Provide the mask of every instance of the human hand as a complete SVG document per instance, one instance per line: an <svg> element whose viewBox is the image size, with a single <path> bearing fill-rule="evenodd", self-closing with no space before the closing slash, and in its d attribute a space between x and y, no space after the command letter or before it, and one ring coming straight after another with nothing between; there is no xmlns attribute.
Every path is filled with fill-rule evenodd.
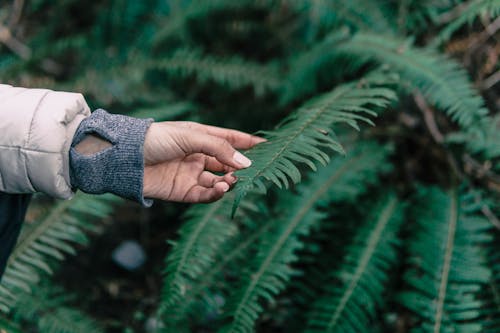
<svg viewBox="0 0 500 333"><path fill-rule="evenodd" d="M195 203L202 202L212 202L221 198L236 181L233 171L250 166L251 161L235 149L248 149L259 143L264 142L265 139L238 131L200 124L193 122L161 122L151 124L146 134L144 146L144 156L145 162L143 196L149 198L155 198L170 201ZM224 172L221 177L212 172Z"/></svg>

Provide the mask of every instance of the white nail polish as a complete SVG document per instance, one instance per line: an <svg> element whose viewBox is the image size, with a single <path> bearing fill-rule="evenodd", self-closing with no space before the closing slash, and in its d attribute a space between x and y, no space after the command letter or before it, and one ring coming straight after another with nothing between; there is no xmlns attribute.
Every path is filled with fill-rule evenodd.
<svg viewBox="0 0 500 333"><path fill-rule="evenodd" d="M239 152L235 152L233 156L233 160L237 163L244 167L248 167L253 163L249 159Z"/></svg>

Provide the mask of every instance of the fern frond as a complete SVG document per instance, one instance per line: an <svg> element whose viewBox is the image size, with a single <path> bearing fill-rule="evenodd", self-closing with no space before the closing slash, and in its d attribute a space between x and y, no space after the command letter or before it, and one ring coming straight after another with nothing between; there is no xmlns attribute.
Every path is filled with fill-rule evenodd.
<svg viewBox="0 0 500 333"><path fill-rule="evenodd" d="M239 181L236 186L236 198L233 213L242 198L251 190L256 187L263 191L267 190L263 180L267 179L279 187L288 187L291 182L298 183L301 179L301 174L295 163L307 164L311 169L316 170L315 162L326 164L329 160L329 152L334 151L340 153L345 153L342 147L335 137L332 126L339 123L344 123L356 129L359 121L373 124L367 116L377 116L373 109L386 107L396 96L392 90L374 85L384 75L372 75L365 80L343 85L306 103L282 122L275 131L263 132L269 141L258 145L246 154L253 162L252 167L238 172Z"/></svg>
<svg viewBox="0 0 500 333"><path fill-rule="evenodd" d="M482 300L485 302L483 313L484 317L483 322L482 333L492 333L500 331L500 255L498 243L499 241L499 233L497 232L491 244L489 244L488 259L488 263L492 270L492 275L484 292Z"/></svg>
<svg viewBox="0 0 500 333"><path fill-rule="evenodd" d="M318 174L313 176L324 180L336 173L336 182L328 189L327 200L318 200L315 204L319 207L332 202L353 201L371 185L377 182L380 174L389 171L391 167L388 158L393 149L389 146L382 146L372 142L359 142L347 149L347 156L336 156L326 168L320 170ZM192 288L186 288L182 300L170 311L175 311L176 316L165 323L166 327L165 332L175 332L178 324L188 322L189 311L196 303L202 293L212 287L218 289L214 285L228 265L239 259L249 255L249 251L254 248L260 239L266 236L270 229L275 227L282 220L269 218L266 214L261 213L247 218L252 220L244 223L253 225L249 229L234 238L219 250L219 256L204 273L202 280L192 284ZM225 223L230 224L229 218Z"/></svg>
<svg viewBox="0 0 500 333"><path fill-rule="evenodd" d="M478 155L481 159L490 160L500 158L500 115L496 115L491 117L486 117L476 125L464 131L453 133L447 136L447 142L463 144L469 152L474 155ZM500 172L500 165L493 168Z"/></svg>
<svg viewBox="0 0 500 333"><path fill-rule="evenodd" d="M466 128L478 121L488 112L484 107L483 99L472 87L467 74L455 61L433 50L413 47L410 43L393 37L364 33L357 33L352 39L342 42L333 49L332 53L359 57L356 61L375 61L388 65L399 73L404 87L411 93L416 89L421 90L425 97L437 107L443 110L462 127Z"/></svg>
<svg viewBox="0 0 500 333"><path fill-rule="evenodd" d="M396 246L401 242L397 234L403 218L403 209L395 194L389 194L380 201L370 216L359 229L353 243L347 248L343 266L328 273L335 279L323 286L324 296L317 300L313 306L306 332L370 332L371 322L375 316L375 311L382 303L389 272L397 260Z"/></svg>
<svg viewBox="0 0 500 333"><path fill-rule="evenodd" d="M20 327L15 323L13 321L3 317L1 313L0 316L0 332L5 333L22 333Z"/></svg>
<svg viewBox="0 0 500 333"><path fill-rule="evenodd" d="M229 194L217 202L209 205L196 205L189 209L185 217L185 221L179 232L179 241L172 242L173 248L166 259L165 278L163 285L162 300L160 311L168 330L173 323L179 321L179 311L186 296L198 280L203 277L208 269L215 264L217 256L221 254L221 246L237 232L236 222L230 220L228 212L233 199ZM243 217L245 210L255 210L252 204L247 204L239 215Z"/></svg>
<svg viewBox="0 0 500 333"><path fill-rule="evenodd" d="M320 42L313 44L306 52L298 53L291 59L289 64L290 70L283 84L282 91L280 98L282 104L286 104L313 92L317 91L317 87L316 78L325 66L325 65L331 61L331 50L340 42L351 37L350 30L346 28L342 28L331 32ZM337 61L334 66L336 70L332 72L331 76L340 76L345 73L352 73L356 71L357 64L352 62L343 62L339 67Z"/></svg>
<svg viewBox="0 0 500 333"><path fill-rule="evenodd" d="M60 201L50 212L47 216L40 221L32 225L25 225L14 249L9 259L4 275L0 284L0 311L8 312L14 305L20 292L30 293L33 287L38 284L41 272L52 274L52 269L49 264L51 260L63 260L66 254L75 254L73 243L85 245L88 241L84 231L96 230L90 221L106 217L112 212L112 204L118 201L116 197L108 195L95 197L78 193L72 201Z"/></svg>
<svg viewBox="0 0 500 333"><path fill-rule="evenodd" d="M432 46L436 47L446 41L450 39L454 32L458 30L461 27L466 24L470 24L478 17L483 16L487 16L488 18L495 19L500 15L500 2L497 0L471 0L463 10L461 10L460 15L453 21L443 28L432 43Z"/></svg>
<svg viewBox="0 0 500 333"><path fill-rule="evenodd" d="M48 333L65 333L69 332L74 333L103 332L101 328L96 322L80 311L66 305L70 301L75 299L62 289L48 285L43 285L37 287L32 294L20 293L15 305L14 317L35 325L39 332Z"/></svg>
<svg viewBox="0 0 500 333"><path fill-rule="evenodd" d="M316 37L323 31L328 31L335 27L344 26L348 26L357 30L366 30L380 32L384 32L391 31L391 26L387 15L384 11L386 4L378 2L358 0L314 1L308 1L289 0L283 1L297 12L304 16L308 19L308 25L307 37Z"/></svg>
<svg viewBox="0 0 500 333"><path fill-rule="evenodd" d="M483 99L473 88L465 70L453 60L431 49L413 47L411 43L391 36L361 32L355 34L350 38L339 38L339 32L332 32L321 44L300 56L299 59L307 59L311 65L303 67L291 72L291 78L297 78L314 75L311 71L321 70L321 64L328 60L342 63L348 60L353 71L373 62L388 65L400 75L402 87L411 93L419 89L429 101L444 111L463 128L467 128L484 117L488 112L484 107Z"/></svg>
<svg viewBox="0 0 500 333"><path fill-rule="evenodd" d="M308 234L312 226L318 223L326 214L318 208L329 202L352 200L365 190L367 185L376 179L376 175L383 170L387 170L387 149L369 144L362 144L345 158L339 157L316 174L309 182L298 188L296 195L282 194L278 206L286 207L285 211L275 218L269 230L259 238L257 254L251 261L250 269L244 268L240 287L233 295L227 305L226 310L233 322L226 326L222 331L235 332L250 332L259 315L263 310L262 299L270 301L285 288L295 271L290 264L297 259L295 252L303 246L301 237Z"/></svg>
<svg viewBox="0 0 500 333"><path fill-rule="evenodd" d="M490 226L485 219L468 213L464 208L464 203L457 190L453 189L446 193L436 188L423 189L417 204L415 215L417 226L409 245L409 268L403 277L407 285L406 291L399 295L400 303L411 311L418 320L415 331L444 332L456 331L465 332L482 332L481 322L477 320L481 313L482 302L476 297L478 293L488 282L491 276L491 272L486 263L481 247L488 239L487 233Z"/></svg>
<svg viewBox="0 0 500 333"><path fill-rule="evenodd" d="M207 15L214 11L226 9L235 9L244 7L250 5L255 5L255 1L243 0L236 1L220 0L205 1L203 0L189 0L186 6L178 2L171 14L166 18L162 20L163 24L156 33L152 43L156 46L175 36L183 36L186 32L185 25L187 21L197 17Z"/></svg>
<svg viewBox="0 0 500 333"><path fill-rule="evenodd" d="M187 49L179 49L172 56L163 58L152 64L152 68L154 68L183 77L195 75L200 82L213 81L232 89L241 88L247 86L252 86L257 95L261 95L268 91L273 91L280 87L281 81L277 69L270 65L263 65L247 61L235 56L228 58L217 58L213 56L202 54L199 50Z"/></svg>

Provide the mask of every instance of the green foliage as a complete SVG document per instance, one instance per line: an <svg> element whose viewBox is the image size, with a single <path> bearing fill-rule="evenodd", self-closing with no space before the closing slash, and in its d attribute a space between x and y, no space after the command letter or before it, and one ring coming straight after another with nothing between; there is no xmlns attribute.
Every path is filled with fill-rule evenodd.
<svg viewBox="0 0 500 333"><path fill-rule="evenodd" d="M498 20L499 2L491 0L357 0L299 1L101 0L93 2L38 0L0 4L0 22L16 40L6 40L0 29L0 76L5 83L82 92L92 107L158 120L190 120L256 132L268 139L245 153L253 162L250 168L236 172L239 182L220 202L189 207L163 261L144 274L163 272L163 283L149 304L137 311L158 321L158 332L249 332L253 331L314 332L498 332L500 325L500 260L498 254L498 233L490 225L499 226L500 147L497 91L472 81L483 53L493 59L494 38L482 32L482 24ZM53 283L48 275L57 270L65 256L93 244L87 238L102 218L116 214L113 198L78 195L73 201L50 203L36 223L26 223L0 286L0 332L82 332L117 331L116 325L89 319L77 298ZM452 58L436 47L473 33L483 36L464 61ZM160 206L158 219L171 221L180 215ZM424 110L413 97L423 97L430 107ZM490 74L499 69L490 64ZM24 6L17 14L14 6Z"/></svg>
<svg viewBox="0 0 500 333"><path fill-rule="evenodd" d="M386 64L400 75L402 83L401 88L410 93L419 90L437 107L445 111L454 120L464 128L468 128L483 117L488 112L483 106L483 100L473 89L464 70L455 62L431 49L413 47L410 42L389 35L385 36L371 33L356 33L350 38L338 38L338 32L334 32L333 37L329 36L315 49L311 50L309 54L302 55L301 63L308 62L314 64L321 62L329 55L334 60L347 57L351 63L351 68L356 69L373 62ZM298 73L292 73L292 80L299 81L293 77L304 77L302 71L319 70L315 67L307 66L297 68Z"/></svg>
<svg viewBox="0 0 500 333"><path fill-rule="evenodd" d="M473 0L466 4L463 10L460 11L456 18L452 21L443 29L440 32L433 43L436 46L450 39L451 36L461 27L466 24L471 24L477 17L488 17L495 20L500 14L500 3L495 0Z"/></svg>
<svg viewBox="0 0 500 333"><path fill-rule="evenodd" d="M94 225L88 222L89 218L94 220L108 216L113 210L111 204L118 199L111 196L93 197L78 195L74 200L61 202L56 205L42 220L32 225L26 225L9 259L7 268L2 278L2 283L0 287L0 310L7 312L15 303L21 292L30 293L35 286L40 282L41 273L52 274L52 269L49 264L51 260L62 261L67 254L76 255L74 244L86 245L88 241L85 231L90 231L95 229Z"/></svg>
<svg viewBox="0 0 500 333"><path fill-rule="evenodd" d="M103 331L98 324L80 311L78 309L67 306L68 303L75 303L75 299L64 290L56 287L40 285L32 294L25 293L21 293L16 302L15 308L20 310L16 311L13 316L15 321L21 322L24 321L35 323L37 328L40 332L46 332L63 333L67 332L82 333L94 332L98 333Z"/></svg>
<svg viewBox="0 0 500 333"><path fill-rule="evenodd" d="M280 84L278 73L273 67L251 63L242 59L235 57L224 59L218 59L212 56L202 54L197 50L193 50L179 49L172 56L160 60L154 63L153 67L180 77L183 77L195 74L198 79L202 82L212 80L222 85L236 89L249 85L253 86L257 95L261 95L268 90L274 90L278 88Z"/></svg>
<svg viewBox="0 0 500 333"><path fill-rule="evenodd" d="M358 121L374 124L367 116L377 116L375 108L385 108L396 95L389 89L373 85L383 80L379 75L374 75L365 79L338 87L331 92L322 95L307 102L293 114L283 120L275 131L263 133L269 141L257 146L248 152L248 156L253 162L252 168L237 172L239 179L236 189L237 195L233 211L246 193L256 187L260 190L265 192L266 187L261 179L266 179L271 181L280 188L288 188L291 181L297 184L301 179L301 174L299 170L292 162L307 164L311 169L316 170L315 161L326 165L329 160L328 152L344 153L342 146L337 140L332 127L337 124L344 123L358 130Z"/></svg>
<svg viewBox="0 0 500 333"><path fill-rule="evenodd" d="M376 308L383 303L385 287L389 278L390 271L394 266L398 258L396 246L400 245L398 231L403 219L403 211L397 198L394 194L390 194L385 198L383 198L373 210L372 215L359 227L355 238L346 251L344 262L339 268L327 273L331 276L331 283L325 284L322 297L317 300L313 306L313 310L309 317L309 323L306 332L368 332L376 313Z"/></svg>
<svg viewBox="0 0 500 333"><path fill-rule="evenodd" d="M481 248L490 238L491 225L482 217L475 215L468 211L465 198L460 196L456 189L451 189L447 193L435 188L421 190L414 214L416 220L415 235L409 243L409 250L408 268L404 277L407 286L406 291L401 293L399 298L402 305L408 308L420 320L415 331L446 332L450 331L483 332L480 320L481 301L477 297L478 293L491 277L491 270L488 266Z"/></svg>

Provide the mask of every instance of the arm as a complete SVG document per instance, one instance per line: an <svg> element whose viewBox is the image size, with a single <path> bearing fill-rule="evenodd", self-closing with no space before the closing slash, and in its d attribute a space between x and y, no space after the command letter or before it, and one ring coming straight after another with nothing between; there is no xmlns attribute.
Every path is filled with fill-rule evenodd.
<svg viewBox="0 0 500 333"><path fill-rule="evenodd" d="M59 198L70 198L73 193L72 188L78 188L89 193L100 193L109 192L150 205L144 197L173 201L192 202L209 202L219 199L236 180L231 171L250 166L250 161L235 149L247 149L265 140L242 132L189 122L167 122L150 124L153 121L110 114L100 109L90 116L90 111L81 94L58 92L42 89L23 89L0 84L0 138L0 192L15 193L30 193L40 191ZM221 177L212 172L225 172ZM98 145L103 149L93 149Z"/></svg>
<svg viewBox="0 0 500 333"><path fill-rule="evenodd" d="M81 94L62 92L58 92L42 89L34 89L16 88L6 85L0 85L0 192L13 193L23 193L44 192L55 197L67 199L73 195L70 182L69 157L69 151L73 137L81 121L90 114L90 110Z"/></svg>

